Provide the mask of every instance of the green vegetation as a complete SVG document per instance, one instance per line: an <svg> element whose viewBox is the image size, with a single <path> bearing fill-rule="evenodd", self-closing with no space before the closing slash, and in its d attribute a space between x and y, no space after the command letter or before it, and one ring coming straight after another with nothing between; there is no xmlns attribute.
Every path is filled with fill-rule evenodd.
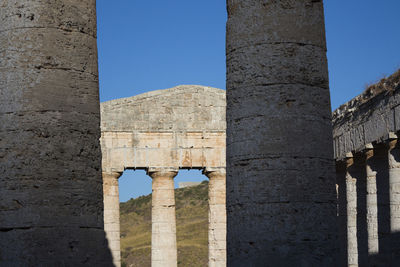
<svg viewBox="0 0 400 267"><path fill-rule="evenodd" d="M208 182L204 181L200 185L192 187L184 188L175 190L177 225L178 265L179 266L207 266L208 258L208 251L207 247L208 239ZM120 205L121 223L121 253L123 266L142 267L151 266L151 194L130 200Z"/></svg>

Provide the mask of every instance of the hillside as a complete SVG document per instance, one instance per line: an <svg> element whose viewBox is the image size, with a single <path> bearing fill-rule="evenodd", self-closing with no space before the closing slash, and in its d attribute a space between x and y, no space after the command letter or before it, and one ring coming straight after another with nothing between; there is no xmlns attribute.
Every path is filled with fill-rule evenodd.
<svg viewBox="0 0 400 267"><path fill-rule="evenodd" d="M178 265L179 266L207 266L208 258L208 250L207 246L208 240L208 182L204 181L201 185L185 188L175 190L177 225ZM126 266L135 267L151 267L151 194L120 203L121 225L121 245L122 267Z"/></svg>

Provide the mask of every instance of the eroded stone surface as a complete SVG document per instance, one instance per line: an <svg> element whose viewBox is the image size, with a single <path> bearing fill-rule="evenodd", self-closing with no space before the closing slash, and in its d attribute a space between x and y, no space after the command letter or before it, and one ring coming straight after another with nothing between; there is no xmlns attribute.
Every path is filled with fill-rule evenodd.
<svg viewBox="0 0 400 267"><path fill-rule="evenodd" d="M184 85L168 89L155 91L128 98L112 100L101 104L102 130L101 142L103 155L102 160L104 187L109 188L107 181L110 174L122 172L126 169L145 169L153 179L152 244L152 266L176 266L176 259L175 208L171 206L173 198L173 177L164 181L159 177L160 172L171 169L176 171L180 168L211 170L204 173L210 177L210 189L209 266L226 266L226 220L225 197L225 146L226 132L225 109L226 105L225 91L215 88L193 85ZM107 234L111 238L117 236L114 230L119 228L119 222L112 211L104 214L113 218L105 218ZM120 254L118 247L113 246L114 259L119 259ZM109 206L108 202L113 201L113 196L105 198L105 207ZM161 188L167 184L172 187L167 190ZM110 206L115 211L116 203ZM107 222L113 222L109 229Z"/></svg>
<svg viewBox="0 0 400 267"><path fill-rule="evenodd" d="M152 267L177 267L177 252L176 229L175 203L174 190L174 183L173 179L177 175L177 171L170 171L163 169L156 169L152 168L147 172L152 179L152 230L151 253L151 257Z"/></svg>
<svg viewBox="0 0 400 267"><path fill-rule="evenodd" d="M169 89L155 91L128 98L113 100L101 104L102 124L101 122L102 134L101 140L103 156L103 171L122 171L127 168L140 169L151 167L197 168L212 167L225 167L225 131L226 127L225 116L225 91L209 87L185 85Z"/></svg>
<svg viewBox="0 0 400 267"><path fill-rule="evenodd" d="M400 76L400 70L392 75L367 88L364 92L335 110L333 114L333 129L335 156L338 166L350 161L355 163L348 164L342 171L347 173L347 184L343 184L342 179L338 175L339 197L339 211L348 211L341 216L342 226L340 231L341 241L341 247L346 248L341 251L341 258L347 258L345 263L351 266L394 266L400 264L400 245L396 234L399 229L400 205L399 199L400 191L399 182L400 156L397 138L399 130L398 115ZM347 228L343 226L343 216L347 222ZM345 198L343 192L347 192Z"/></svg>
<svg viewBox="0 0 400 267"><path fill-rule="evenodd" d="M101 166L101 153L99 143L100 132L99 123L100 119L98 85L95 0L79 1L75 0L53 1L11 1L0 1L0 187L0 265L11 266L80 266L84 264L94 266L111 266L111 260L103 227L103 208Z"/></svg>
<svg viewBox="0 0 400 267"><path fill-rule="evenodd" d="M336 266L338 246L336 240L337 233L335 184L331 133L332 129L325 44L324 18L322 1L303 0L299 1L282 1L228 0L227 42L227 206L228 230L227 234L228 266Z"/></svg>
<svg viewBox="0 0 400 267"><path fill-rule="evenodd" d="M356 152L364 149L367 144L375 142L381 142L390 138L389 133L400 131L400 70L387 78L383 79L378 83L371 86L363 93L336 109L333 114L333 128L335 158L340 159L345 158L346 153L354 151Z"/></svg>

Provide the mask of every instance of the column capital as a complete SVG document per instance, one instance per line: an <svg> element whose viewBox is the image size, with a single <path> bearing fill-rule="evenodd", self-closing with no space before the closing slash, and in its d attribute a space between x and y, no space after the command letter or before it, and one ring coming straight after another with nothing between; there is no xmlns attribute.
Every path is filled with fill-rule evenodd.
<svg viewBox="0 0 400 267"><path fill-rule="evenodd" d="M399 147L399 144L397 139L388 139L387 142L387 146L389 151L393 150L394 149Z"/></svg>
<svg viewBox="0 0 400 267"><path fill-rule="evenodd" d="M226 176L226 168L224 167L213 167L209 168L207 167L203 169L202 173L208 177L209 178L217 176Z"/></svg>
<svg viewBox="0 0 400 267"><path fill-rule="evenodd" d="M178 174L179 169L175 168L159 167L149 167L146 172L147 172L147 176L148 175L153 179L158 177L173 178Z"/></svg>
<svg viewBox="0 0 400 267"><path fill-rule="evenodd" d="M354 156L352 152L348 152L347 154L346 152L345 159L343 161L345 162L346 168L347 168L353 165L354 163Z"/></svg>
<svg viewBox="0 0 400 267"><path fill-rule="evenodd" d="M374 156L374 145L371 143L368 144L367 143L362 151L364 153L366 161L367 160L368 160Z"/></svg>

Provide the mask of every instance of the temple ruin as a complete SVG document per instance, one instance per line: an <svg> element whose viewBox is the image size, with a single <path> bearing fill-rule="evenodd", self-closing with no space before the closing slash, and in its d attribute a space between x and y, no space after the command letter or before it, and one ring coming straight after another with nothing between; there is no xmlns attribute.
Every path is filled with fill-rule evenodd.
<svg viewBox="0 0 400 267"><path fill-rule="evenodd" d="M152 234L152 266L176 266L176 235L173 180L180 168L201 168L210 180L209 266L354 266L370 264L397 265L399 256L400 206L400 151L397 142L400 125L398 83L390 79L338 109L334 114L333 143L327 67L323 0L275 1L227 0L228 19L226 51L227 71L226 120L222 115L225 107L223 91L209 87L184 86L104 103L101 108L103 115L100 133L96 31L96 0L20 1L0 1L0 266L109 266L120 264L119 243L118 178L125 169L145 169L153 181ZM337 186L335 180L333 154L336 158ZM225 206L225 167L226 173L226 211ZM226 159L225 154L225 126L226 130Z"/></svg>
<svg viewBox="0 0 400 267"><path fill-rule="evenodd" d="M101 104L101 135L104 200L104 213L105 229L116 267L120 265L120 237L118 179L125 169L144 169L152 179L152 234L151 259L153 267L177 266L176 228L174 186L173 180L180 169L200 169L209 179L209 266L226 266L226 220L225 197L225 156L226 122L225 115L226 103L224 90L209 87L185 85L163 90L154 91L133 97L113 100Z"/></svg>
<svg viewBox="0 0 400 267"><path fill-rule="evenodd" d="M400 149L397 141L400 128L400 70L391 76L370 87L363 93L340 107L333 113L334 137L334 149L336 161L338 192L338 212L340 227L341 266L400 266Z"/></svg>

